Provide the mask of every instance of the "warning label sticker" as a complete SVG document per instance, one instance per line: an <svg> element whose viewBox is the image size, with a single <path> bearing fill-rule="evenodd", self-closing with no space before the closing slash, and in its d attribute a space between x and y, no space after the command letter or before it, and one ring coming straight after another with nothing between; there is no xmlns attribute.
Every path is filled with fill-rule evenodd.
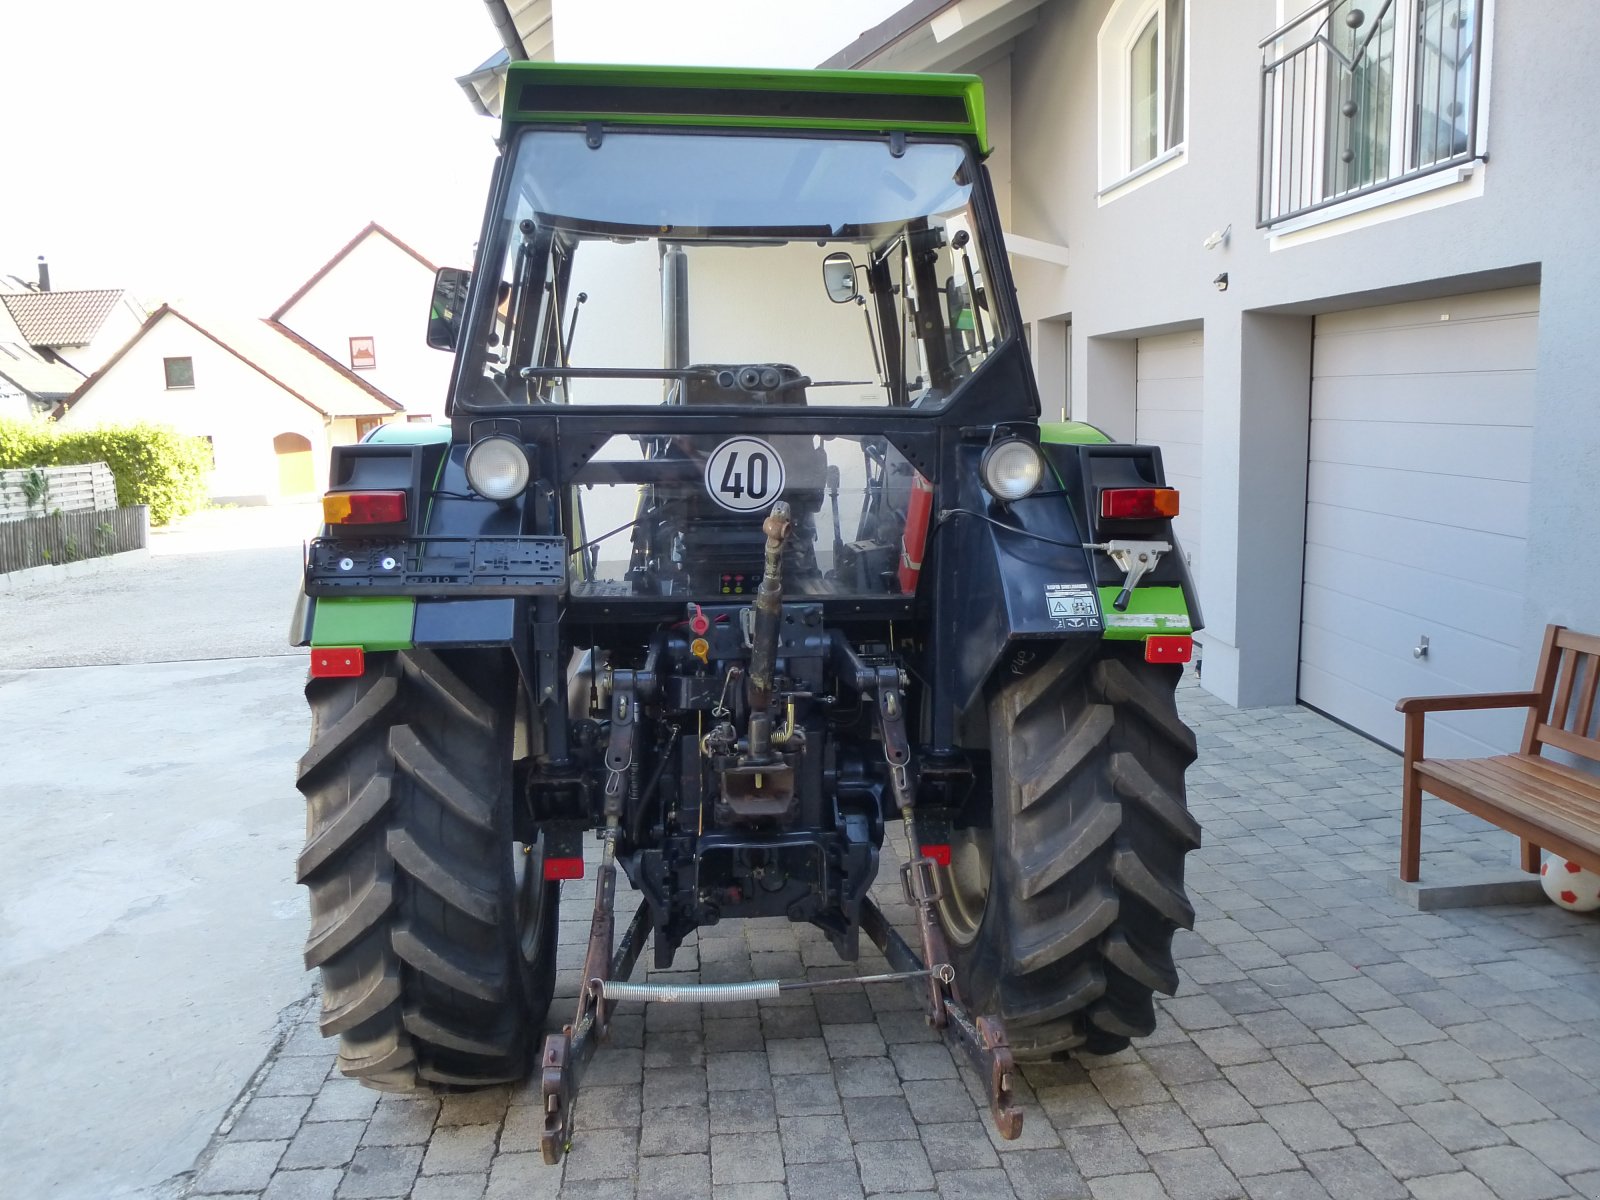
<svg viewBox="0 0 1600 1200"><path fill-rule="evenodd" d="M1087 583L1063 583L1045 585L1045 597L1048 615L1058 629L1071 630L1100 630L1102 626L1099 607L1096 596Z"/></svg>

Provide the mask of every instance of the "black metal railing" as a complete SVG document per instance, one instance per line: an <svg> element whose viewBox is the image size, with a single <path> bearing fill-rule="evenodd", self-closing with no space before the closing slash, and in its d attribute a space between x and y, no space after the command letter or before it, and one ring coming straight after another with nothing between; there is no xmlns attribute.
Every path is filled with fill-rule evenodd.
<svg viewBox="0 0 1600 1200"><path fill-rule="evenodd" d="M1263 40L1258 211L1258 227L1266 227L1473 160L1477 156L1483 0L1325 0Z"/></svg>

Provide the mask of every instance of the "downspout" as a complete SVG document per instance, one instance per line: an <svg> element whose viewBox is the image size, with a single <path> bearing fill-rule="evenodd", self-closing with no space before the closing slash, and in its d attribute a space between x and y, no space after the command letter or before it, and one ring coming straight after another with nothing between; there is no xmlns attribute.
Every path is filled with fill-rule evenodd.
<svg viewBox="0 0 1600 1200"><path fill-rule="evenodd" d="M518 32L514 21L507 7L505 0L484 0L492 22L505 49L513 61L523 61L529 57Z"/></svg>

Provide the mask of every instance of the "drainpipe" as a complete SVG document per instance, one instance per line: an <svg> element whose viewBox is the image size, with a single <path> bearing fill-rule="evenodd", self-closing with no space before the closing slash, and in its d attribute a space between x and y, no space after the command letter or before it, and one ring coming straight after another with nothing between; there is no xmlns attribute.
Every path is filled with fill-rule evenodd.
<svg viewBox="0 0 1600 1200"><path fill-rule="evenodd" d="M515 22L509 11L505 0L484 0L490 16L503 45L513 61L522 61L529 57L516 28Z"/></svg>

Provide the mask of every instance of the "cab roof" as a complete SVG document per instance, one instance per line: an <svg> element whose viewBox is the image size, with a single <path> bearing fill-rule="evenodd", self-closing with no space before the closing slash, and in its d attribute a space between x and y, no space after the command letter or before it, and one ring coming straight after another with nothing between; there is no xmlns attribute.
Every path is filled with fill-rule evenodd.
<svg viewBox="0 0 1600 1200"><path fill-rule="evenodd" d="M982 155L988 153L982 80L973 75L822 70L761 69L514 62L508 67L501 134L508 138L518 125L530 123L592 123L946 134L974 138Z"/></svg>

